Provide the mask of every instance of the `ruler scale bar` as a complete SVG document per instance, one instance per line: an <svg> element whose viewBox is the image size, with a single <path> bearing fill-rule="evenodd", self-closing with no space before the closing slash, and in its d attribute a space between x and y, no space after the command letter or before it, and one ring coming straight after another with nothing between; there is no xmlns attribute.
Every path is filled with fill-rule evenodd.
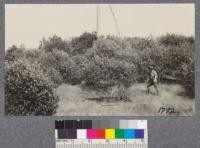
<svg viewBox="0 0 200 148"><path fill-rule="evenodd" d="M91 148L89 147L96 148L118 148L116 147L123 148L147 148L147 145L145 144L118 144L120 145L114 144L73 144L75 145L71 144L63 144L65 143L60 144L62 143L58 144L57 142L56 147L57 148Z"/></svg>

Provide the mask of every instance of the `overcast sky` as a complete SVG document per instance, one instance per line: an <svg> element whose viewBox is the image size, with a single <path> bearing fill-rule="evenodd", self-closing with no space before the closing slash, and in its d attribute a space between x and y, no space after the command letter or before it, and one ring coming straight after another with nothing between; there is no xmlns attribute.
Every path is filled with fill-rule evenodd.
<svg viewBox="0 0 200 148"><path fill-rule="evenodd" d="M6 11L5 15L6 49L14 44L17 45L24 44L28 48L37 48L40 40L44 37L47 38L55 34L65 39L69 39L72 37L80 35L85 31L91 32L96 30L96 18L97 10L96 12L97 4L68 4L62 5L48 4L6 4ZM145 37L151 35L155 37L168 33L175 33L189 36L194 35L195 14L194 4L111 4L116 17L121 35L122 37L127 36L132 36ZM114 35L118 35L113 19L112 14L107 4L100 5L100 29L99 34L105 35L109 34Z"/></svg>

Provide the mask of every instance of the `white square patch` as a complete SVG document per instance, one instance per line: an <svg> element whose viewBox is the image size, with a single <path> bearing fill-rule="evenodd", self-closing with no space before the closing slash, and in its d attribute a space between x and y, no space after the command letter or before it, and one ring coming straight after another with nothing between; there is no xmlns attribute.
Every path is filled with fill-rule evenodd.
<svg viewBox="0 0 200 148"><path fill-rule="evenodd" d="M77 132L77 139L86 139L87 135L86 129L78 129Z"/></svg>

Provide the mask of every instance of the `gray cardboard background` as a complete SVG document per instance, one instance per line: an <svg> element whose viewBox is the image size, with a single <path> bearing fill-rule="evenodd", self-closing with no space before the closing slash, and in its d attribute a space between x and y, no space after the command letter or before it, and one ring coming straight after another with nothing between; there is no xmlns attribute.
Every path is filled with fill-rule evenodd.
<svg viewBox="0 0 200 148"><path fill-rule="evenodd" d="M79 117L44 117L40 116L18 117L8 117L4 116L4 40L5 33L4 26L4 1L0 0L0 148L55 148L54 135L54 123L55 119L67 119L71 118L76 119L109 119L113 118L118 119L148 119L149 143L149 148L199 148L200 146L200 94L198 90L200 90L200 66L197 64L200 64L200 49L199 51L200 43L200 1L196 0L141 0L95 0L97 1L91 0L39 0L6 0L6 3L72 3L195 3L196 15L196 33L195 37L196 51L195 58L196 62L195 66L196 92L196 113L191 117Z"/></svg>

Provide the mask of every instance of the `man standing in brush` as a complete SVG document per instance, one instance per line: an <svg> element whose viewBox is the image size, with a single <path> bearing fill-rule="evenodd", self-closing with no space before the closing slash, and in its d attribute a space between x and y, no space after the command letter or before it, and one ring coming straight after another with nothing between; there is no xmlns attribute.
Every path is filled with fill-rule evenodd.
<svg viewBox="0 0 200 148"><path fill-rule="evenodd" d="M147 82L147 94L151 93L150 92L150 87L153 86L154 86L155 90L156 90L156 94L159 95L158 84L158 75L156 71L154 70L153 66L149 66L148 68L149 72L149 78Z"/></svg>

